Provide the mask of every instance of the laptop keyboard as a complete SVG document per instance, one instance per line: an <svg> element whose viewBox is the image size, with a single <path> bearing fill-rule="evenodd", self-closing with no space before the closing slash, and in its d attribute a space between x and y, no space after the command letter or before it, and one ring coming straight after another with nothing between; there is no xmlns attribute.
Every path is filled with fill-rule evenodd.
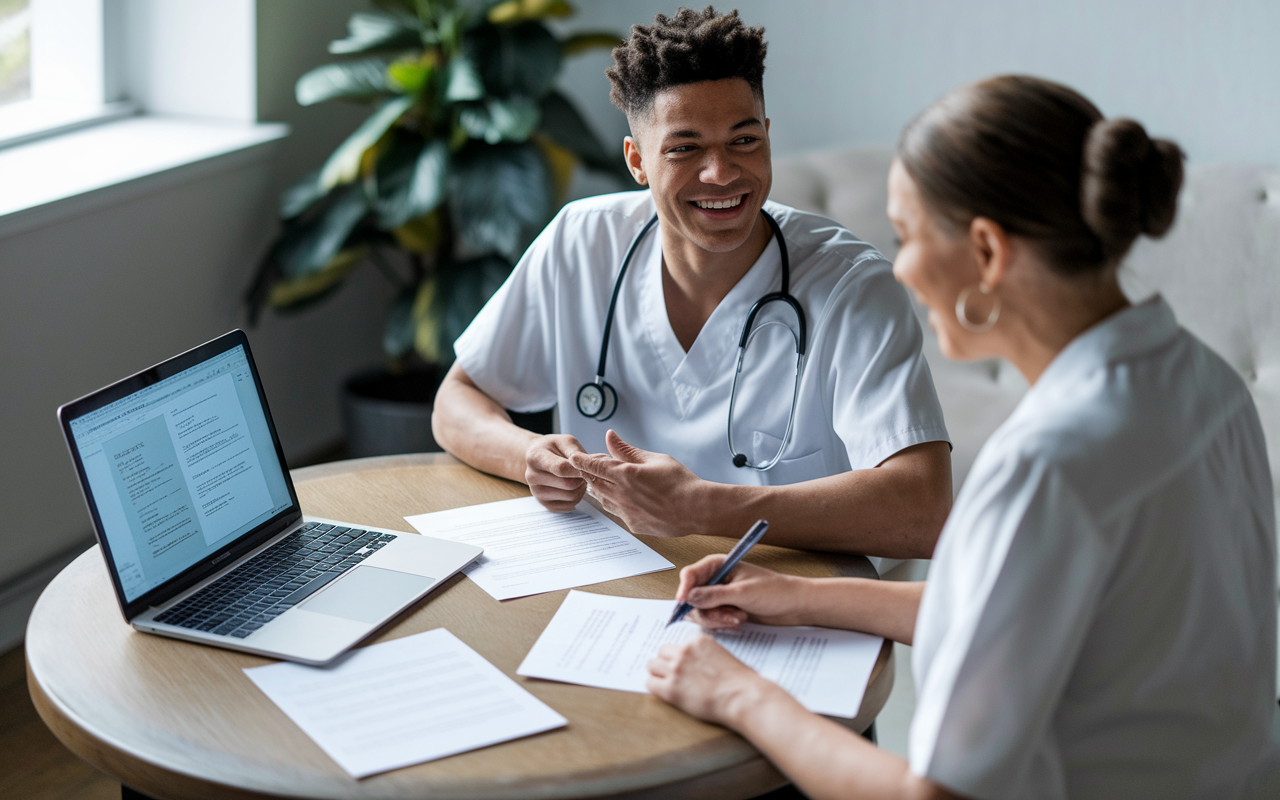
<svg viewBox="0 0 1280 800"><path fill-rule="evenodd" d="M311 522L195 594L156 617L155 621L180 627L239 638L246 637L354 566L395 538L392 534Z"/></svg>

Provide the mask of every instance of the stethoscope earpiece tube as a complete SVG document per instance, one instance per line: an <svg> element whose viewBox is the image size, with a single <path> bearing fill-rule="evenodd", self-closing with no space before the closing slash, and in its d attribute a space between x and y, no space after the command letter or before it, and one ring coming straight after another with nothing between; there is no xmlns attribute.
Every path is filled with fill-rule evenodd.
<svg viewBox="0 0 1280 800"><path fill-rule="evenodd" d="M612 417L617 408L617 394L615 389L604 380L608 349L615 310L623 280L637 248L648 232L659 221L656 212L634 239L625 256L614 285L607 311L598 364L595 380L580 387L576 398L576 402L579 412L585 416L603 422Z"/></svg>
<svg viewBox="0 0 1280 800"><path fill-rule="evenodd" d="M789 254L780 226L769 213L761 210L779 246L782 274L781 291L767 294L755 302L748 315L740 338L739 353L732 383L728 416L728 442L734 466L738 468L747 467L759 471L768 470L779 461L789 442L793 428L807 341L807 320L803 309L790 292ZM743 358L757 316L764 306L774 301L783 302L794 310L798 321L796 381L786 429L780 448L773 458L759 465L750 464L746 455L738 452L733 445L732 422ZM604 380L608 349L616 306L624 279L638 246L659 220L656 212L633 240L624 258L613 288L606 316L597 371L594 381L584 384L577 393L576 403L580 414L603 422L612 417L618 406L617 392Z"/></svg>

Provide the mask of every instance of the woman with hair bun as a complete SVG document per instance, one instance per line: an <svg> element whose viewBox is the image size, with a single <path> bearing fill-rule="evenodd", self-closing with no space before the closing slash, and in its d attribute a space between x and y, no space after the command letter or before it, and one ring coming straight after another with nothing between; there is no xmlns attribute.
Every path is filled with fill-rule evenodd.
<svg viewBox="0 0 1280 800"><path fill-rule="evenodd" d="M706 628L732 627L746 620L857 629L912 644L917 700L907 763L804 709L705 636L685 645L666 645L650 664L650 690L690 713L740 731L811 797L1168 798L1280 797L1276 744L1270 731L1276 708L1276 554L1273 494L1262 430L1249 391L1228 364L1179 325L1160 296L1133 306L1120 289L1116 269L1137 236L1165 234L1174 219L1184 157L1175 143L1149 137L1137 121L1105 118L1087 99L1065 86L1029 77L1005 76L958 88L921 114L903 133L889 179L889 216L902 242L894 273L927 307L945 355L960 359L1004 357L1032 384L1022 402L979 453L940 537L926 584L790 577L743 563L724 586L703 586L724 557L712 556L683 570L677 598L691 602Z"/></svg>

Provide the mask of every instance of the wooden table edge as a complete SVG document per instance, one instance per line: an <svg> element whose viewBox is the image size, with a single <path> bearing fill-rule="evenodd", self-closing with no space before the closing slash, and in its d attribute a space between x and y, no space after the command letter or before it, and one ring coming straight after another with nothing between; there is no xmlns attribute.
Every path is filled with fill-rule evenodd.
<svg viewBox="0 0 1280 800"><path fill-rule="evenodd" d="M276 798L282 796L258 793L210 781L156 764L122 743L101 734L47 693L35 675L28 659L26 666L29 694L39 716L59 741L78 757L130 788L143 792L158 800L178 800L184 798L219 800L223 798ZM179 787L179 794L170 790Z"/></svg>
<svg viewBox="0 0 1280 800"><path fill-rule="evenodd" d="M767 758L757 752L744 760L720 766L710 772L691 774L673 763L675 775L653 762L671 762L669 755L631 764L628 776L593 776L597 771L560 776L556 784L528 785L478 793L471 786L456 796L479 800L505 800L608 797L618 800L649 800L705 797L707 791L730 788L724 785L759 786L762 792L785 784L785 780ZM303 795L267 793L219 783L157 764L128 746L99 731L60 702L54 693L45 691L26 658L27 687L38 714L54 735L78 757L135 789L161 800L184 798L265 798L298 797ZM307 481L360 472L426 465L467 467L447 454L416 454L400 456L381 456L313 466L291 471L295 481ZM860 734L868 729L883 708L894 685L894 643L886 638L871 671L856 718L836 721ZM563 791L565 784L576 784L570 793Z"/></svg>
<svg viewBox="0 0 1280 800"><path fill-rule="evenodd" d="M26 668L30 696L40 718L66 747L83 760L128 786L160 800L184 798L232 798L257 799L301 796L259 792L216 782L156 764L120 742L99 733L45 691L27 661ZM559 785L528 786L478 794L472 789L456 797L518 800L559 797L609 797L618 800L674 800L704 797L706 790L731 788L727 784L761 787L762 793L786 784L786 780L766 757L758 753L749 759L700 774L664 775L650 765L653 760L634 763L630 777L644 776L644 780L620 781L631 785L620 787L618 775L593 777L589 773L562 777L565 783L577 784L572 795L557 790ZM859 733L865 732L884 705L894 685L894 643L886 638L874 666L856 719L839 721ZM881 685L876 684L887 669L889 678Z"/></svg>
<svg viewBox="0 0 1280 800"><path fill-rule="evenodd" d="M463 462L448 454L442 453L421 453L385 456L376 456L344 460L291 469L290 474L295 483L355 473L405 467L424 466L452 466L473 469ZM496 476L488 476L498 480L505 480Z"/></svg>

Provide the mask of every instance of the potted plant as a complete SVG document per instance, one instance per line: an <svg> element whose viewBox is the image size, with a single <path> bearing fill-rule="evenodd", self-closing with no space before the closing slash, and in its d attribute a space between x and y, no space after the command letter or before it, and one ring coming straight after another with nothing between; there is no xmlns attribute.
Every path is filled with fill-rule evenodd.
<svg viewBox="0 0 1280 800"><path fill-rule="evenodd" d="M564 58L591 48L614 46L618 35L586 32L558 39L544 22L573 13L565 0L382 0L376 9L351 15L348 37L330 43L329 51L345 58L305 73L296 84L297 101L304 106L338 99L371 104L374 112L319 167L282 195L279 210L282 228L258 266L245 298L251 325L267 308L286 313L308 308L338 290L352 271L368 263L396 287L382 336L387 368L348 380L343 392L350 455L436 449L430 433L430 403L441 376L453 360L452 343L507 276L517 259L564 199L574 169L579 165L630 181L622 159L610 156L570 101L553 87Z"/></svg>

